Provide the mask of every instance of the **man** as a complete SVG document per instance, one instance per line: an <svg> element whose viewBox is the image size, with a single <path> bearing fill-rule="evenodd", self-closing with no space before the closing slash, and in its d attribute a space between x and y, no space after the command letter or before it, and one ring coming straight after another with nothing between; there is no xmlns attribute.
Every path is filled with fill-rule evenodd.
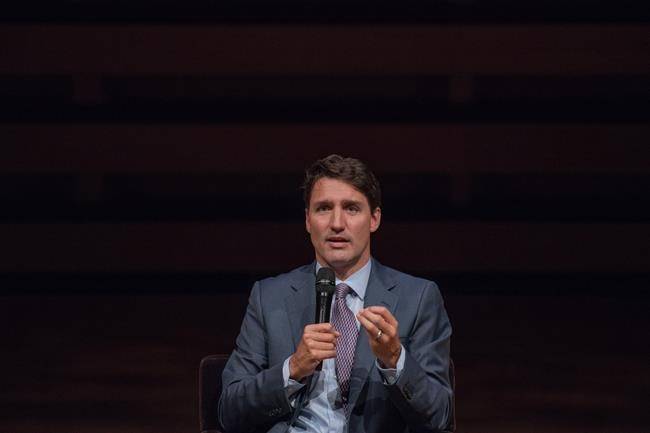
<svg viewBox="0 0 650 433"><path fill-rule="evenodd" d="M223 390L219 404L219 421L226 433L247 432L390 433L452 430L452 393L449 374L449 344L451 328L440 293L433 282L413 277L381 265L370 254L371 234L378 230L381 220L381 196L378 180L360 160L331 155L316 162L307 170L304 186L305 222L315 253L316 262L282 275L257 282L253 287L236 346L223 372ZM315 274L323 266L335 271L337 285L330 323L313 324L315 312Z"/></svg>

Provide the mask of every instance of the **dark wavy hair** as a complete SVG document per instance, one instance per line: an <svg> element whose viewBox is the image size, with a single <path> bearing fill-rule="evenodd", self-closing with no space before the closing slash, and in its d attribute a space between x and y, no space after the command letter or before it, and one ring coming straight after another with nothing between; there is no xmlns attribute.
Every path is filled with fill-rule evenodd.
<svg viewBox="0 0 650 433"><path fill-rule="evenodd" d="M371 212L381 205L381 192L379 183L376 177L366 164L359 159L332 154L316 161L306 170L303 185L302 185L305 207L308 208L313 187L318 180L324 177L340 180L349 184L364 194L369 203Z"/></svg>

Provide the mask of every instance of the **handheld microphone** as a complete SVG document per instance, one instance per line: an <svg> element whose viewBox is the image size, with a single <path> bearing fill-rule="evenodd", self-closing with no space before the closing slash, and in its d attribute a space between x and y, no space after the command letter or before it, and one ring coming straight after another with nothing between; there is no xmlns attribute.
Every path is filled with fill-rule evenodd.
<svg viewBox="0 0 650 433"><path fill-rule="evenodd" d="M330 268L322 267L324 268L320 268L316 276L316 282L315 286L316 292L316 310L315 323L324 323L329 322L332 300L333 295L335 291L335 276L334 271Z"/></svg>
<svg viewBox="0 0 650 433"><path fill-rule="evenodd" d="M335 291L335 276L334 271L330 268L322 267L324 268L320 268L316 276L316 282L315 286L316 292L316 308L315 323L327 323L330 319L330 314L333 295ZM322 367L322 362L317 366L316 371L321 371Z"/></svg>

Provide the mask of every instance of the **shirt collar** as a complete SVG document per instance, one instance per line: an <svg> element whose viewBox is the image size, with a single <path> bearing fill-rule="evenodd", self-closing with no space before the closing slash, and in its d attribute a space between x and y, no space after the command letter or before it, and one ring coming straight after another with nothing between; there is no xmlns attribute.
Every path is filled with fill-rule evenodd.
<svg viewBox="0 0 650 433"><path fill-rule="evenodd" d="M336 285L344 283L350 287L358 297L362 300L364 299L369 279L372 266L372 259L369 259L367 263L361 268L351 275L345 280L340 280L337 276L335 280ZM322 267L317 260L316 265L316 273Z"/></svg>

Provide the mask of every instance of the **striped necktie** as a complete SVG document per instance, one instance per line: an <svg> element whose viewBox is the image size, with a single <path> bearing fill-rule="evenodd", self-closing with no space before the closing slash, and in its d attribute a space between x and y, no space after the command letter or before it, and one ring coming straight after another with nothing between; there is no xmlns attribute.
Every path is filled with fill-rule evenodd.
<svg viewBox="0 0 650 433"><path fill-rule="evenodd" d="M349 392L351 371L353 366L355 349L358 335L358 330L354 313L350 309L345 302L346 296L351 289L345 284L341 283L336 286L335 298L335 302L332 314L332 326L341 334L337 342L335 363L337 379L339 384L343 405L347 410L347 401Z"/></svg>

